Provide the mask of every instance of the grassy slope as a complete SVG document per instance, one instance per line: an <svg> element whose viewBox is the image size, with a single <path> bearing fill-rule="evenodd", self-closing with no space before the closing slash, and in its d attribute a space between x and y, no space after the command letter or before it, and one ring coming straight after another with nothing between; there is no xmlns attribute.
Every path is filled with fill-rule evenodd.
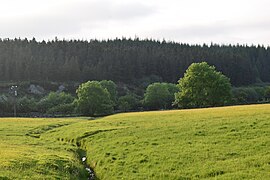
<svg viewBox="0 0 270 180"><path fill-rule="evenodd" d="M68 144L67 145L61 144L54 140L54 138L47 140L39 136L47 131L52 131L60 127L77 122L79 120L49 119L38 119L22 118L18 119L12 118L0 118L0 179L69 179L71 178L76 179L79 177L86 177L83 166L80 163L74 152L76 149Z"/></svg>
<svg viewBox="0 0 270 180"><path fill-rule="evenodd" d="M80 142L82 148L86 149L88 153L88 162L94 169L98 177L102 179L201 179L205 178L208 179L270 179L270 105L253 105L249 106L242 106L219 108L188 110L133 113L120 114L107 117L96 121L82 122L61 128L57 131L47 134L71 143Z"/></svg>
<svg viewBox="0 0 270 180"><path fill-rule="evenodd" d="M12 179L24 179L20 177L35 179L65 179L78 177L82 168L74 154L77 145L87 150L88 162L94 169L99 179L204 179L270 179L270 105L253 105L245 106L205 109L132 113L119 114L93 121L88 121L77 119L0 119L0 177L8 177ZM66 126L59 127L59 123Z"/></svg>

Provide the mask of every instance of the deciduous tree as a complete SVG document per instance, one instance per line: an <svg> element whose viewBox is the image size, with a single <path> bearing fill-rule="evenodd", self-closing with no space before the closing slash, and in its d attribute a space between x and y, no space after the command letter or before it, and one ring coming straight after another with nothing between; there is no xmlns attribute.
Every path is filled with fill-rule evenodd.
<svg viewBox="0 0 270 180"><path fill-rule="evenodd" d="M194 63L189 66L185 73L183 79L182 77L179 81L178 87L180 91L175 95L175 104L183 108L207 107L214 106L219 106L227 104L231 99L231 87L230 80L220 72L216 71L215 66L209 66L205 61L200 63Z"/></svg>
<svg viewBox="0 0 270 180"><path fill-rule="evenodd" d="M151 109L166 109L170 108L174 99L174 93L177 92L177 89L175 85L168 83L154 83L152 84L151 84L147 87L146 92L144 96L144 100L143 101L146 108Z"/></svg>
<svg viewBox="0 0 270 180"><path fill-rule="evenodd" d="M108 114L112 113L113 109L113 102L111 101L110 94L106 88L102 87L100 83L97 81L89 81L80 85L76 92L78 97L77 102L78 110L85 115L95 116Z"/></svg>

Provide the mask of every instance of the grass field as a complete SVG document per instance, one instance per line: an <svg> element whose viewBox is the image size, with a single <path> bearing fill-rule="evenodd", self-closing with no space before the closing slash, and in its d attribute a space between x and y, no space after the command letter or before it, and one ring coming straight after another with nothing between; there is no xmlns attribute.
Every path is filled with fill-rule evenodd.
<svg viewBox="0 0 270 180"><path fill-rule="evenodd" d="M39 119L21 118L17 119L11 118L0 118L0 180L5 179L75 179L86 178L87 174L85 173L84 168L75 152L77 148L69 145L63 145L63 143L59 143L53 139L48 140L44 139L39 136L47 131L51 132L56 128L69 125L76 122L76 123L80 120L48 119Z"/></svg>
<svg viewBox="0 0 270 180"><path fill-rule="evenodd" d="M247 106L186 110L164 111L119 114L95 120L78 119L0 119L0 179L84 179L87 175L76 153L76 148L87 150L87 162L94 170L99 179L270 179L270 105L251 105Z"/></svg>

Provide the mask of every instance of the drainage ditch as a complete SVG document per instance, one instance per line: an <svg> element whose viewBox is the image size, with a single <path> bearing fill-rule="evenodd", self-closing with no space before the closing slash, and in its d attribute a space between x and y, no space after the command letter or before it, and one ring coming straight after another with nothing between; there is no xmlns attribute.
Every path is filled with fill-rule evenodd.
<svg viewBox="0 0 270 180"><path fill-rule="evenodd" d="M84 167L88 174L88 180L95 180L97 179L93 170L87 163L87 160L86 151L85 151L82 149L78 149L77 152L83 165L84 165Z"/></svg>

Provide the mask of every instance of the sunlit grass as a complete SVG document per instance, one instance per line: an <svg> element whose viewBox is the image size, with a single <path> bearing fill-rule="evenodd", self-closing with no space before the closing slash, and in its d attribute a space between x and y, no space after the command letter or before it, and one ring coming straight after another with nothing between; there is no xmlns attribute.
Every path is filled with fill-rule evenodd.
<svg viewBox="0 0 270 180"><path fill-rule="evenodd" d="M270 175L270 105L254 105L252 106L241 106L218 108L187 110L164 111L118 114L94 121L77 123L70 126L64 127L53 133L53 135L71 143L80 141L81 146L87 150L88 157L88 162L94 169L98 177L102 179L202 179L216 178L221 179L269 179Z"/></svg>
<svg viewBox="0 0 270 180"><path fill-rule="evenodd" d="M15 179L83 179L84 173L83 168L75 154L76 149L81 148L87 151L87 163L93 168L98 178L103 179L270 179L270 105L254 105L250 106L240 106L216 108L185 110L161 111L117 114L96 120L77 119L0 119L0 178Z"/></svg>
<svg viewBox="0 0 270 180"><path fill-rule="evenodd" d="M73 149L68 145L61 145L52 139L51 141L32 136L30 133L35 132L37 133L38 129L43 130L53 130L54 127L71 124L78 121L73 120L55 119L39 119L21 118L17 119L13 118L0 118L0 179L68 179L73 178L86 177L83 167L75 153L66 149ZM47 129L44 127L52 127L52 129Z"/></svg>

